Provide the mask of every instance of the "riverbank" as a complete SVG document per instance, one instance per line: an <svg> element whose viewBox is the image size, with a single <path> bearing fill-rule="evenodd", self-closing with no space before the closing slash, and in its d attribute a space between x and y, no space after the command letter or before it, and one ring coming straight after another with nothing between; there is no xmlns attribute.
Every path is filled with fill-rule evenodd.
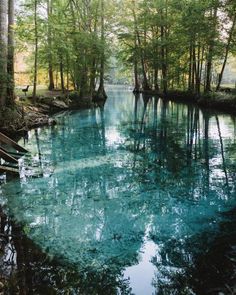
<svg viewBox="0 0 236 295"><path fill-rule="evenodd" d="M21 134L31 129L47 125L52 125L57 124L55 120L51 118L53 114L68 110L91 108L94 104L91 98L89 97L80 98L77 92L62 93L61 91L49 91L44 95L37 98L34 104L31 97L17 97L14 108L6 108L0 115L0 131L6 134L11 135Z"/></svg>
<svg viewBox="0 0 236 295"><path fill-rule="evenodd" d="M45 94L37 98L36 103L32 103L32 97L17 97L14 109L6 109L1 113L0 120L0 131L6 134L11 135L21 134L31 129L46 125L52 125L57 123L51 116L56 113L67 110L84 109L93 107L94 103L91 97L87 97L81 98L77 92L62 93L61 91L47 91ZM150 90L142 93L143 95L152 96L156 95L164 99L174 101L186 103L193 103L197 105L201 108L206 108L230 114L236 115L236 92L232 89L230 93L220 92L211 92L207 94L203 94L200 96L187 91L183 91L177 90L173 91L169 91L165 94L160 92Z"/></svg>
<svg viewBox="0 0 236 295"><path fill-rule="evenodd" d="M205 108L212 109L234 115L236 115L236 94L232 93L217 92L213 92L205 95L198 99L197 103L201 108Z"/></svg>
<svg viewBox="0 0 236 295"><path fill-rule="evenodd" d="M236 91L232 89L232 92L223 92L225 91L217 92L212 92L205 94L197 95L191 92L178 90L176 91L168 91L166 94L154 91L143 92L144 95L152 95L152 96L156 95L164 99L186 103L194 103L200 107L201 108L207 108L213 110L215 110L226 113L236 115Z"/></svg>

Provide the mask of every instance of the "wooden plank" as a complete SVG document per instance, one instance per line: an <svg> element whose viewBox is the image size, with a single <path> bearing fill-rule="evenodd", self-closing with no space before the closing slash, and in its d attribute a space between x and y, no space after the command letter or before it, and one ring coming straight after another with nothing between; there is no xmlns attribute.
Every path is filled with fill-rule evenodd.
<svg viewBox="0 0 236 295"><path fill-rule="evenodd" d="M18 169L6 166L4 166L0 165L0 173L6 173L4 172L8 173L19 174L19 170Z"/></svg>
<svg viewBox="0 0 236 295"><path fill-rule="evenodd" d="M11 146L16 150L20 152L27 153L29 152L24 148L19 145L14 141L2 133L0 131L0 142L2 142Z"/></svg>
<svg viewBox="0 0 236 295"><path fill-rule="evenodd" d="M18 169L19 167L18 163L14 163L6 162L2 164L1 165L1 166L5 166Z"/></svg>
<svg viewBox="0 0 236 295"><path fill-rule="evenodd" d="M18 163L18 160L12 156L10 155L0 148L0 158L4 159L5 161L14 163Z"/></svg>
<svg viewBox="0 0 236 295"><path fill-rule="evenodd" d="M16 152L8 151L4 148L1 146L0 145L0 149L4 151L4 152L17 159L18 159L24 156L25 154L26 153Z"/></svg>

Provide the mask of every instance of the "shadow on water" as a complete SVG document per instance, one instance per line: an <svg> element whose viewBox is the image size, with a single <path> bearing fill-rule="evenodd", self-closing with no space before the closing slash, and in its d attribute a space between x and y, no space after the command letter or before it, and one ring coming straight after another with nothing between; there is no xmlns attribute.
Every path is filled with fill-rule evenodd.
<svg viewBox="0 0 236 295"><path fill-rule="evenodd" d="M202 111L192 105L185 105L164 101L157 97L144 96L122 93L111 93L106 105L100 105L95 109L71 113L57 119L59 123L55 126L30 132L27 147L32 152L32 159L22 163L22 178L2 185L1 191L5 212L1 214L2 260L2 286L7 294L80 294L216 294L235 294L235 249L236 245L235 224L235 178L236 174L235 159L235 121L229 117Z"/></svg>
<svg viewBox="0 0 236 295"><path fill-rule="evenodd" d="M123 294L130 294L130 288L127 280L123 279L121 274L112 272L106 268L98 273L89 270L85 273L79 272L77 268L72 265L64 264L63 262L53 258L42 252L40 248L27 238L22 227L6 220L6 216L2 215L1 220L1 227L10 227L10 234L5 230L1 231L2 236L1 245L1 249L4 254L1 259L0 290L4 294L116 294L118 289Z"/></svg>

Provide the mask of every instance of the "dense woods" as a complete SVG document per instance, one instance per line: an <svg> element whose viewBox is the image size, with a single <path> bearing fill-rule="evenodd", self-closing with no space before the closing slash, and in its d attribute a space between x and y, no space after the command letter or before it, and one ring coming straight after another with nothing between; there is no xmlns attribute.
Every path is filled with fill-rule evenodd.
<svg viewBox="0 0 236 295"><path fill-rule="evenodd" d="M135 80L135 89L138 90L142 86L144 90L149 90L150 88L161 89L165 92L169 89L182 89L197 93L211 91L213 79L217 80L217 89L219 89L221 84L222 78L229 53L235 51L235 24L236 6L235 1L222 1L218 0L200 1L184 1L168 0L149 1L131 1L124 3L122 26L119 34L119 38L122 46L121 55L127 64L133 65Z"/></svg>
<svg viewBox="0 0 236 295"><path fill-rule="evenodd" d="M12 105L14 100L14 34L16 41L17 49L31 55L33 96L33 102L36 98L39 69L47 73L49 90L54 90L57 85L63 91L71 89L78 91L80 97L90 98L95 95L101 98L106 98L104 86L105 74L109 66L110 56L116 57L122 65L123 69L132 71L133 81L135 91L148 91L153 90L166 93L171 89L187 91L198 95L202 92L208 92L214 90L220 90L224 72L229 56L235 53L235 45L236 5L234 0L209 0L205 1L195 0L182 1L170 0L116 1L92 0L22 0L17 3L17 13L14 12L14 0L2 0L0 8L1 47L0 56L1 67L0 98L1 107Z"/></svg>
<svg viewBox="0 0 236 295"><path fill-rule="evenodd" d="M21 11L18 20L17 30L19 37L19 43L24 46L26 50L34 49L34 97L37 80L37 69L42 68L48 71L48 88L52 91L55 87L55 80L59 77L61 90L72 88L79 91L80 96L90 96L94 93L96 84L96 78L101 75L100 84L100 91L104 92L103 80L104 72L104 64L107 50L106 43L106 33L109 14L107 5L104 7L103 1L60 1L54 0L38 1L24 1L20 9Z"/></svg>
<svg viewBox="0 0 236 295"><path fill-rule="evenodd" d="M236 76L225 86L225 73L230 62L236 61L236 0L0 0L0 270L0 294L197 294L236 294L236 197L236 170L235 166L236 132L236 99ZM19 82L16 77L21 74L26 76ZM177 99L194 103L176 103ZM23 70L16 70L21 61ZM222 111L231 113L227 117Z"/></svg>
<svg viewBox="0 0 236 295"><path fill-rule="evenodd" d="M21 1L17 6L18 13L14 17L14 4L13 0L5 1L1 1L0 13L1 13L1 74L1 106L5 107L12 101L13 93L9 88L14 89L13 76L14 72L13 67L13 61L14 47L13 34L15 29L18 50L31 53L33 61L32 77L33 85L33 98L35 101L37 88L38 72L40 68L48 72L48 88L52 91L55 87L55 79L59 77L61 90L72 88L78 91L80 96L86 96L90 97L94 94L97 81L99 85L98 96L105 96L104 83L104 74L108 48L107 43L107 33L110 22L112 8L110 4L104 5L104 0L92 1L85 1L31 0ZM14 19L16 19L16 26L14 26Z"/></svg>

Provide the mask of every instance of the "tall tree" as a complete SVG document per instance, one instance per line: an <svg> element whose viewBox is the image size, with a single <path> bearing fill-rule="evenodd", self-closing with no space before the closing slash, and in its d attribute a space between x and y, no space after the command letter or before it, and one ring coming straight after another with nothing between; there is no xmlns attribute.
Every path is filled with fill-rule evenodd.
<svg viewBox="0 0 236 295"><path fill-rule="evenodd" d="M206 64L206 77L205 88L205 92L207 92L211 91L212 73L213 61L215 45L217 33L217 16L219 5L219 0L215 0L214 2L213 0L213 6L210 11L210 21L211 25L210 30L208 48Z"/></svg>
<svg viewBox="0 0 236 295"><path fill-rule="evenodd" d="M34 69L33 86L33 100L35 103L36 99L37 84L38 70L38 18L37 14L38 6L38 0L34 0L34 38L35 42L34 57Z"/></svg>
<svg viewBox="0 0 236 295"><path fill-rule="evenodd" d="M6 106L7 85L7 68L8 52L7 48L8 42L8 30L7 23L8 5L8 1L6 0L1 0L0 3L0 107L3 108Z"/></svg>
<svg viewBox="0 0 236 295"><path fill-rule="evenodd" d="M230 50L231 42L232 44L233 36L235 31L236 23L236 4L234 3L233 2L233 7L230 6L229 15L230 13L230 20L232 23L228 33L228 37L226 40L225 50L224 55L222 67L220 72L218 81L216 89L217 92L220 88L224 72Z"/></svg>
<svg viewBox="0 0 236 295"><path fill-rule="evenodd" d="M49 85L49 90L53 90L55 88L54 84L53 69L53 64L52 45L52 28L51 19L53 11L53 0L47 0L47 14L48 32L48 37L47 35L48 43L48 67Z"/></svg>
<svg viewBox="0 0 236 295"><path fill-rule="evenodd" d="M137 40L138 47L138 51L140 56L141 66L142 71L143 81L142 85L144 90L146 91L150 90L150 88L147 75L147 70L145 64L145 46L143 46L141 39L141 34L140 34L138 21L136 13L136 8L135 1L132 1L132 12L134 23L135 32L135 36ZM144 37L147 33L145 29L143 33ZM143 43L146 43L145 37ZM137 50L137 47L136 48Z"/></svg>
<svg viewBox="0 0 236 295"><path fill-rule="evenodd" d="M8 77L7 96L7 105L13 105L14 103L14 55L14 0L8 0L8 63L7 67L8 71Z"/></svg>
<svg viewBox="0 0 236 295"><path fill-rule="evenodd" d="M100 65L99 82L99 86L96 97L97 95L98 100L102 100L107 98L107 97L104 86L104 82L105 66L105 38L104 15L104 0L100 0L101 9L100 14L101 12L101 40L102 50L100 60Z"/></svg>

